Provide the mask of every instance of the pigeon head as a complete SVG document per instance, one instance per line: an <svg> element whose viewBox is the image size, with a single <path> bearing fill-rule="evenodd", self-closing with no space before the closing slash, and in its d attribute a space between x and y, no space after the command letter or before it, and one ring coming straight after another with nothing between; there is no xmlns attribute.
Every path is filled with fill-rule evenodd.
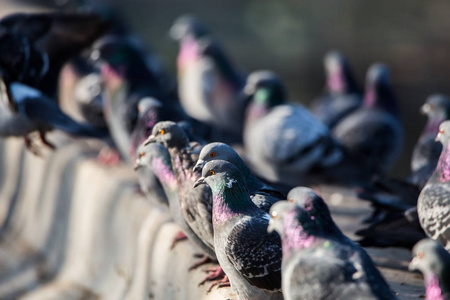
<svg viewBox="0 0 450 300"><path fill-rule="evenodd" d="M450 140L450 121L445 121L441 123L439 127L439 133L437 134L436 141L440 141L444 146L446 146Z"/></svg>
<svg viewBox="0 0 450 300"><path fill-rule="evenodd" d="M296 205L287 201L279 201L274 203L270 209L270 214L271 218L269 222L268 231L270 233L276 231L284 239L284 234L285 224L284 217L288 214L290 214L294 212L296 208ZM294 225L293 223L289 225Z"/></svg>
<svg viewBox="0 0 450 300"><path fill-rule="evenodd" d="M139 116L142 116L151 109L156 108L162 107L162 103L156 99L154 98L148 97L144 97L146 98L141 99L138 104L138 108Z"/></svg>
<svg viewBox="0 0 450 300"><path fill-rule="evenodd" d="M218 142L213 142L215 143L210 143L204 146L201 151L197 162L194 168L194 171L201 170L206 163L210 161L217 160L224 160L229 162L239 168L240 165L245 163L244 162L232 147L224 143Z"/></svg>
<svg viewBox="0 0 450 300"><path fill-rule="evenodd" d="M255 71L248 76L244 90L245 95L252 100L252 103L262 105L267 108L270 108L282 104L286 102L286 93L284 85L280 78L274 73L270 71Z"/></svg>
<svg viewBox="0 0 450 300"><path fill-rule="evenodd" d="M371 108L379 108L387 111L395 115L399 115L399 110L397 101L392 89L391 84L390 73L388 68L386 64L380 63L376 63L371 66L367 72L366 81L366 89L364 97L364 106Z"/></svg>
<svg viewBox="0 0 450 300"><path fill-rule="evenodd" d="M163 145L156 143L152 143L147 145L141 144L138 148L137 153L137 157L134 166L135 170L145 166L153 167L154 160L158 159L165 165L171 168L171 162L170 155L167 149Z"/></svg>
<svg viewBox="0 0 450 300"><path fill-rule="evenodd" d="M429 119L438 120L441 122L450 118L450 100L447 96L440 94L433 94L428 97L425 102L421 108L421 113L425 114Z"/></svg>
<svg viewBox="0 0 450 300"><path fill-rule="evenodd" d="M314 232L317 234L321 233L325 235L330 234L342 234L332 219L328 207L322 198L309 188L305 187L296 187L289 192L287 197L288 201L295 204L301 208L301 212L298 216L298 220L302 225L304 230Z"/></svg>
<svg viewBox="0 0 450 300"><path fill-rule="evenodd" d="M433 240L429 239L424 239L417 243L412 250L413 258L409 265L409 271L419 271L424 275L427 287L427 300L429 291L432 292L438 292L436 296L446 293L450 293L450 255L440 244ZM439 298L428 298L431 299L441 299Z"/></svg>
<svg viewBox="0 0 450 300"><path fill-rule="evenodd" d="M350 68L348 61L342 53L338 51L331 51L325 56L324 61L324 66L327 79L327 88L330 93L340 94L352 92L357 92L358 90L357 86Z"/></svg>
<svg viewBox="0 0 450 300"><path fill-rule="evenodd" d="M183 15L176 19L169 32L170 36L175 40L180 40L188 36L196 39L205 36L209 34L208 30L206 27L199 19L192 15Z"/></svg>
<svg viewBox="0 0 450 300"><path fill-rule="evenodd" d="M159 143L163 145L168 148L177 147L184 147L188 146L189 140L183 128L176 123L171 121L162 121L155 124L152 130L152 133L147 139L144 143L146 145L150 143Z"/></svg>

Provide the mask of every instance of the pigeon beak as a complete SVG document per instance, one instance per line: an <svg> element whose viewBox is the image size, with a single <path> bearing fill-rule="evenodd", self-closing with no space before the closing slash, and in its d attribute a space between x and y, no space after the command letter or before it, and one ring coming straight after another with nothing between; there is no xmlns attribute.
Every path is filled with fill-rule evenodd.
<svg viewBox="0 0 450 300"><path fill-rule="evenodd" d="M410 272L417 271L418 258L416 257L414 257L411 261L408 267L408 269Z"/></svg>
<svg viewBox="0 0 450 300"><path fill-rule="evenodd" d="M136 171L137 170L141 167L140 163L140 159L138 159L140 158L136 159L134 166L134 170Z"/></svg>
<svg viewBox="0 0 450 300"><path fill-rule="evenodd" d="M201 177L195 182L193 187L195 188L200 185L205 184L206 184L205 181L205 177Z"/></svg>
<svg viewBox="0 0 450 300"><path fill-rule="evenodd" d="M435 142L437 142L441 140L441 133L439 132L436 137L435 140Z"/></svg>
<svg viewBox="0 0 450 300"><path fill-rule="evenodd" d="M144 145L147 145L151 143L155 143L156 141L156 136L152 135L151 135L144 141Z"/></svg>
<svg viewBox="0 0 450 300"><path fill-rule="evenodd" d="M198 160L196 164L193 169L193 172L197 172L197 171L201 170L206 163L204 160Z"/></svg>

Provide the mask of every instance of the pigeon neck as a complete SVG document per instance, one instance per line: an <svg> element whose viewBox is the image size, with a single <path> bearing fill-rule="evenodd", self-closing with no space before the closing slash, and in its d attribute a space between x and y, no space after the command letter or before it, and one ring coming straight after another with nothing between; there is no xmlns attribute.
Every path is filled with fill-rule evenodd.
<svg viewBox="0 0 450 300"><path fill-rule="evenodd" d="M283 219L283 236L282 243L283 255L287 259L293 251L293 250L307 248L311 246L315 242L315 237L307 233L304 229L302 225L298 220L297 216L297 212L294 210L287 213L286 214Z"/></svg>
<svg viewBox="0 0 450 300"><path fill-rule="evenodd" d="M443 294L442 296L443 292L439 284L439 280L437 275L435 274L430 274L425 277L426 293L426 300L445 300Z"/></svg>
<svg viewBox="0 0 450 300"><path fill-rule="evenodd" d="M173 170L178 182L184 182L189 180L193 182L199 177L192 171L193 165L191 160L186 160L190 154L187 153L185 148L180 149L180 148L173 147L168 149L169 150L172 161Z"/></svg>
<svg viewBox="0 0 450 300"><path fill-rule="evenodd" d="M430 135L428 134L436 135L439 131L439 127L442 122L446 120L446 117L442 115L443 116L436 116L429 118L425 127L424 131L422 135Z"/></svg>
<svg viewBox="0 0 450 300"><path fill-rule="evenodd" d="M447 144L443 147L435 172L435 176L432 177L435 177L437 176L439 181L442 182L449 182L450 180L450 143L445 143Z"/></svg>
<svg viewBox="0 0 450 300"><path fill-rule="evenodd" d="M327 88L328 90L331 94L340 95L347 93L349 89L348 85L344 77L344 76L342 68L340 68L340 69L336 71L329 74L327 80Z"/></svg>
<svg viewBox="0 0 450 300"><path fill-rule="evenodd" d="M178 68L183 69L191 63L198 59L200 57L199 52L199 47L198 43L193 36L187 36L181 40L180 46L180 50L177 58L177 62Z"/></svg>
<svg viewBox="0 0 450 300"><path fill-rule="evenodd" d="M176 191L177 185L177 183L175 175L171 167L166 164L163 160L162 158L156 157L155 159L154 157L152 164L152 168L162 185L165 191L166 189L171 192Z"/></svg>
<svg viewBox="0 0 450 300"><path fill-rule="evenodd" d="M396 99L390 87L383 84L375 84L369 86L364 96L363 104L366 108L373 109L381 109L390 113L395 116L399 116L399 110Z"/></svg>
<svg viewBox="0 0 450 300"><path fill-rule="evenodd" d="M213 223L217 224L222 223L238 215L244 214L249 215L253 209L257 208L250 199L244 186L235 179L226 177L224 183L221 182L219 186L212 186L211 188L213 192Z"/></svg>
<svg viewBox="0 0 450 300"><path fill-rule="evenodd" d="M250 170L245 164L243 160L239 157L238 158L233 160L234 161L229 161L234 164L233 165L237 166L242 175L245 179L246 186L251 193L253 193L258 190L262 187L262 183L252 174Z"/></svg>

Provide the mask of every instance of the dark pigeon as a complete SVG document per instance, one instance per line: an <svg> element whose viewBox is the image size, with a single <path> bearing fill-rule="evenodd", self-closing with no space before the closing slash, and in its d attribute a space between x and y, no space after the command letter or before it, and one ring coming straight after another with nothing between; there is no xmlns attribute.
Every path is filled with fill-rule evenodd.
<svg viewBox="0 0 450 300"><path fill-rule="evenodd" d="M417 206L419 218L422 227L427 235L440 243L450 252L450 163L450 121L446 121L441 123L439 132L435 140L442 142L443 148L436 169L427 183L419 195Z"/></svg>
<svg viewBox="0 0 450 300"><path fill-rule="evenodd" d="M202 177L196 181L195 186L206 184L210 187L213 195L213 213L214 243L219 263L228 277L232 288L239 300L244 299L260 300L265 299L283 299L281 292L281 243L279 237L275 234L267 234L269 215L257 207L251 200L248 195L243 176L235 166L228 162L221 160L215 160L207 163L202 169Z"/></svg>
<svg viewBox="0 0 450 300"><path fill-rule="evenodd" d="M6 70L9 75L7 83L17 81L38 89L46 95L52 98L56 96L58 77L62 66L71 58L78 54L84 49L89 46L109 28L110 22L104 18L94 13L66 13L55 12L51 13L36 13L32 14L18 13L9 15L0 20L0 69Z"/></svg>
<svg viewBox="0 0 450 300"><path fill-rule="evenodd" d="M271 209L271 218L268 232L277 231L282 238L283 258L282 268L283 288L285 299L396 299L389 287L367 253L342 233L333 221L327 206L324 201L309 188L297 187L289 192L288 197L289 201L276 203Z"/></svg>
<svg viewBox="0 0 450 300"><path fill-rule="evenodd" d="M398 104L392 89L388 69L386 65L382 64L374 64L368 70L366 82L366 88L362 106L339 122L332 130L333 135L340 143L343 147L355 160L366 163L369 168L371 173L384 174L390 169L400 153L403 139L403 130L400 120Z"/></svg>
<svg viewBox="0 0 450 300"><path fill-rule="evenodd" d="M276 202L286 198L283 194L275 189L265 184L260 180L254 176L243 160L233 148L226 144L218 142L205 145L200 152L198 160L194 168L194 171L201 170L206 163L213 160L224 160L229 162L236 166L243 176L245 180L245 184L249 192L249 195L255 205L267 213L269 212L271 206Z"/></svg>
<svg viewBox="0 0 450 300"><path fill-rule="evenodd" d="M244 112L246 103L240 95L245 80L234 67L225 53L221 45L209 35L205 25L193 16L183 16L176 20L171 29L171 36L180 41L180 48L177 60L179 91L179 96L182 106L190 116L211 126L211 140L227 142L240 142L242 133Z"/></svg>
<svg viewBox="0 0 450 300"><path fill-rule="evenodd" d="M414 257L410 263L409 268L410 271L419 271L423 274L426 288L426 300L446 300L450 299L450 254L438 243L428 238L417 243L414 247L412 253Z"/></svg>
<svg viewBox="0 0 450 300"><path fill-rule="evenodd" d="M311 110L318 118L321 121L331 129L343 118L360 106L362 102L361 92L355 80L349 63L345 56L340 51L331 51L324 57L324 66L326 78L326 83L324 91L320 98L316 99L311 105Z"/></svg>
<svg viewBox="0 0 450 300"><path fill-rule="evenodd" d="M107 36L96 42L90 55L92 60L100 66L102 80L104 84L104 114L113 139L124 160L131 162L141 139L131 140L132 133L136 128L139 117L138 105L141 100L149 97L155 99L161 103L159 110L164 112L164 116L155 113L154 122L170 119L175 121L182 120L185 116L177 101L171 97L170 87L165 84L163 71L157 68L152 55L148 53L136 39L126 36ZM143 132L151 132L151 124L147 123L148 128L138 128Z"/></svg>
<svg viewBox="0 0 450 300"><path fill-rule="evenodd" d="M408 178L408 181L418 186L422 189L435 170L442 148L442 144L436 141L435 138L439 131L439 125L444 121L450 119L450 99L443 95L439 94L435 94L428 97L425 103L421 108L421 112L426 115L428 119L424 129L419 139L414 148L411 163L411 173Z"/></svg>

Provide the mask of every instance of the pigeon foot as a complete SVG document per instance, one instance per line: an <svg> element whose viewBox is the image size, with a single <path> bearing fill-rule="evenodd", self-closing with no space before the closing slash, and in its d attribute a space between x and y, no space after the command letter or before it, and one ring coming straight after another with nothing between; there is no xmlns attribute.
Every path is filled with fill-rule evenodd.
<svg viewBox="0 0 450 300"><path fill-rule="evenodd" d="M218 280L215 281L211 283L207 291L208 294L212 289L215 286L217 286L217 288L228 287L232 286L231 285L229 279L227 275L225 275L222 279Z"/></svg>
<svg viewBox="0 0 450 300"><path fill-rule="evenodd" d="M190 271L195 269L198 268L198 267L208 263L213 262L213 261L210 257L205 254L206 255L202 255L202 257L191 266L188 270Z"/></svg>

